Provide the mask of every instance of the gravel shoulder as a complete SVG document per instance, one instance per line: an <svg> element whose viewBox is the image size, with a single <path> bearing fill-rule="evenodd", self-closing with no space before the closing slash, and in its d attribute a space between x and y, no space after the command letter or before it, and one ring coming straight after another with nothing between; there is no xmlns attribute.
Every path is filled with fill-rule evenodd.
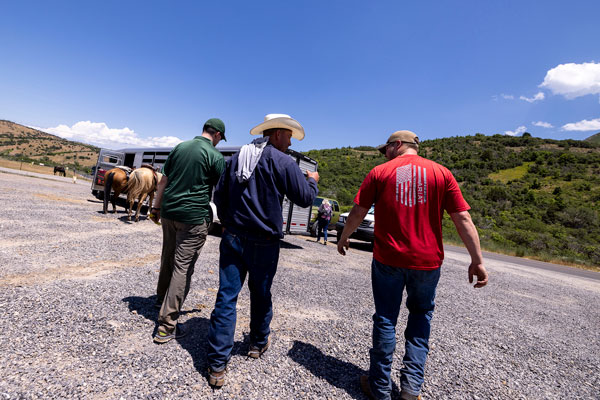
<svg viewBox="0 0 600 400"><path fill-rule="evenodd" d="M3 367L0 396L7 399L28 398L154 399L175 398L244 399L363 399L357 377L368 369L368 351L370 346L372 305L370 278L370 252L368 246L355 241L347 257L338 256L334 241L326 247L305 236L287 236L282 243L279 269L274 282L273 346L258 360L246 359L249 326L249 295L246 287L240 294L234 352L229 364L228 385L214 392L205 381L205 345L208 323L218 286L218 236L209 236L197 265L181 320L190 332L184 339L157 346L152 341L157 314L153 307L160 258L161 228L142 217L138 223L128 222L122 207L117 214L101 214L102 204L90 195L89 185L0 172L0 316L4 324L0 340L0 362ZM475 291L467 282L468 255L448 250L438 291L423 395L423 399L599 399L600 395L600 281L524 266L504 260L489 260L490 285ZM398 345L392 376L397 385L403 352L402 340L407 311L403 307L398 325Z"/></svg>

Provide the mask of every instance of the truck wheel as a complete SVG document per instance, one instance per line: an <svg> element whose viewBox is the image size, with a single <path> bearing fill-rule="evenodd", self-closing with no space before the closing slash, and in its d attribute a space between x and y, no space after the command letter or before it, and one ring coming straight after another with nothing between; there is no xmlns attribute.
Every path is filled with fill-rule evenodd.
<svg viewBox="0 0 600 400"><path fill-rule="evenodd" d="M336 236L337 238L337 242L339 242L341 240L342 232L338 231L337 232Z"/></svg>

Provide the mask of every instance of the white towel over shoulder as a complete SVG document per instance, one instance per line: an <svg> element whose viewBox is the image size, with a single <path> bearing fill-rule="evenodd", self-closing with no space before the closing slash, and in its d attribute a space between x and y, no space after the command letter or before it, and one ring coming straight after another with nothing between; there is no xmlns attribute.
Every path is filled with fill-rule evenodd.
<svg viewBox="0 0 600 400"><path fill-rule="evenodd" d="M261 157L263 151L268 142L269 137L264 137L262 138L258 138L254 140L249 144L243 146L241 147L238 159L238 166L236 174L239 183L249 180Z"/></svg>

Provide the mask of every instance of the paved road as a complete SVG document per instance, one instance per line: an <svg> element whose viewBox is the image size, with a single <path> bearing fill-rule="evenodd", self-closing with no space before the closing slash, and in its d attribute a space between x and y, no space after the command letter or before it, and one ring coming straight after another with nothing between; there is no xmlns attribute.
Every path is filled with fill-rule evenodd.
<svg viewBox="0 0 600 400"><path fill-rule="evenodd" d="M600 272L599 272L561 265L523 258L516 257L495 253L487 252L483 252L484 260L491 259L496 261L507 262L527 268L534 268L571 275L574 276L596 280L600 280ZM466 248L449 245L445 245L445 250L463 254L468 254Z"/></svg>
<svg viewBox="0 0 600 400"><path fill-rule="evenodd" d="M73 177L65 177L57 175L51 175L33 172L31 171L18 170L4 167L0 167L0 173L7 173L12 174L32 177L63 182L67 182L72 183L73 181ZM85 185L90 186L90 181L83 179L78 178L75 184L81 185Z"/></svg>

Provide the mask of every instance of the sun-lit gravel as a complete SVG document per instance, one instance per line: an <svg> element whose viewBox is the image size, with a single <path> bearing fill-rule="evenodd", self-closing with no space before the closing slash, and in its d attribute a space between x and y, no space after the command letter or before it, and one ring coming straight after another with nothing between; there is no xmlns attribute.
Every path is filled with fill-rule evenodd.
<svg viewBox="0 0 600 400"><path fill-rule="evenodd" d="M335 237L327 247L313 242L314 238L290 235L283 241L279 267L274 284L274 317L272 325L272 346L259 361L246 358L249 312L249 293L245 288L239 297L236 341L225 387L215 392L206 384L205 344L209 319L218 286L218 236L209 236L198 262L181 320L190 332L186 338L157 346L152 341L157 313L153 306L160 257L161 229L143 217L139 223L129 223L122 207L117 214L101 214L102 204L91 196L89 185L62 180L43 179L0 172L0 316L2 323L0 338L0 398L185 399L363 399L357 378L367 370L373 308L370 281L370 247L355 241L347 257L336 253ZM447 251L438 292L423 399L600 399L600 281L488 260L490 286L474 291L466 280L467 256ZM397 395L403 347L400 343L395 356L393 378ZM402 309L397 337L401 342L407 311Z"/></svg>

